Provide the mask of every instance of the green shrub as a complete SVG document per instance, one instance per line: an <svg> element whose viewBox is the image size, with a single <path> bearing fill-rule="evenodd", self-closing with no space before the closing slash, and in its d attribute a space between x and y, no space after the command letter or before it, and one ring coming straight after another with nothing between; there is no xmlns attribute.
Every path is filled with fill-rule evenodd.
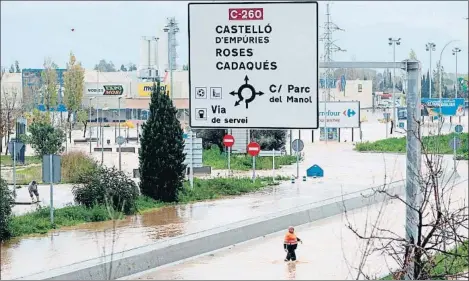
<svg viewBox="0 0 469 281"><path fill-rule="evenodd" d="M196 133L197 138L202 138L202 144L204 149L209 149L213 146L217 146L219 150L224 150L223 139L226 133L226 129L197 129L193 131Z"/></svg>
<svg viewBox="0 0 469 281"><path fill-rule="evenodd" d="M83 152L79 151L73 151L75 152L70 152L63 155L61 160L62 166L62 182L67 183L84 183L87 178L91 175L95 173L98 167L97 163L87 154Z"/></svg>
<svg viewBox="0 0 469 281"><path fill-rule="evenodd" d="M64 149L63 144L65 142L66 138L65 132L59 128L54 128L51 124L43 122L33 122L28 129L31 135L27 139L28 143L30 143L32 147L35 151L38 156L61 153Z"/></svg>
<svg viewBox="0 0 469 281"><path fill-rule="evenodd" d="M380 140L373 142L365 142L356 144L355 150L362 152L366 151L375 152L406 153L406 137L401 137L399 138L392 138ZM453 150L450 146L450 141L454 138L455 134L453 134L434 136L424 136L422 140L423 145L423 149L426 149L430 153L452 154ZM455 136L461 140L461 145L457 152L458 158L468 160L468 133L463 133Z"/></svg>
<svg viewBox="0 0 469 281"><path fill-rule="evenodd" d="M12 205L14 202L14 197L13 193L9 190L8 185L6 181L0 178L0 241L3 241L11 237L10 222L11 221Z"/></svg>
<svg viewBox="0 0 469 281"><path fill-rule="evenodd" d="M123 172L118 170L114 167L111 168L99 167L93 175L88 176L85 180L86 182L82 185L74 185L72 189L75 201L80 204L90 208L97 204L105 205L107 204L111 204L114 210L121 210L126 214L132 214L136 212L136 201L139 195L138 187L132 179L126 176Z"/></svg>
<svg viewBox="0 0 469 281"><path fill-rule="evenodd" d="M212 148L208 150L203 150L203 161L204 165L210 166L214 169L227 169L227 154L219 150L217 146L212 146ZM247 171L252 169L252 157L248 155L244 154L231 154L230 166L232 170ZM296 162L296 156L290 155L282 155L284 156L275 157L275 167L276 169L286 165L290 165ZM272 169L272 157L256 157L256 170L265 170Z"/></svg>
<svg viewBox="0 0 469 281"><path fill-rule="evenodd" d="M189 182L185 182L184 187L179 193L179 201L184 203L203 200L209 200L229 196L239 195L260 190L266 186L279 184L278 182L274 182L272 178L265 177L267 178L257 178L254 182L249 178L222 178L206 179L202 180L194 178L194 188L190 188Z"/></svg>
<svg viewBox="0 0 469 281"><path fill-rule="evenodd" d="M109 216L106 207L101 205L95 205L91 208L80 206L67 206L60 208L54 210L54 223L56 228L76 225L81 223L103 221L109 220ZM11 222L10 226L12 237L18 237L23 235L36 234L44 234L55 227L50 223L50 211L49 207L39 207L38 210L19 216L13 216Z"/></svg>

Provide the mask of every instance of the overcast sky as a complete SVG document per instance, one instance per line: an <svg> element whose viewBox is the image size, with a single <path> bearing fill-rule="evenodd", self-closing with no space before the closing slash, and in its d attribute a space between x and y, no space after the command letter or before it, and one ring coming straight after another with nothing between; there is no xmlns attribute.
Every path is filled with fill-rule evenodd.
<svg viewBox="0 0 469 281"><path fill-rule="evenodd" d="M71 2L67 1L45 2L1 1L1 65L8 67L17 59L22 68L41 68L45 57L50 57L61 67L65 66L69 50L73 50L86 68L91 68L101 59L112 60L117 67L130 61L138 64L140 57L140 36L162 36L161 32L167 17L174 16L180 23L178 64L187 63L187 2L163 1L131 2ZM458 47L462 49L458 57L458 73L468 73L468 20L468 1L412 2L406 1L384 2L359 1L341 2L331 2L331 11L333 22L346 31L333 33L333 39L337 39L336 43L348 52L334 54L334 60L379 61L392 61L392 49L388 44L388 37L402 37L402 44L396 48L396 60L408 58L410 49L414 49L425 70L429 67L429 53L425 51L425 43L432 41L438 46L432 60L433 67L438 59L442 47L450 40L461 40L445 48L442 58L446 71L455 72L455 59L451 52L451 48ZM326 2L320 2L320 27L325 20ZM292 27L292 32L301 32L302 27Z"/></svg>

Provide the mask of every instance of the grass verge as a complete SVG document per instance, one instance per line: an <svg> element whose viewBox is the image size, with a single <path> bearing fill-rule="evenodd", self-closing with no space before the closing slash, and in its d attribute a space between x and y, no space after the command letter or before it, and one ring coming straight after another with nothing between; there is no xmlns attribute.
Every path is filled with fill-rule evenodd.
<svg viewBox="0 0 469 281"><path fill-rule="evenodd" d="M454 275L462 273L468 270L469 265L469 261L467 257L469 249L469 242L467 239L464 243L457 247L453 248L450 252L461 256L457 256L446 254L440 253L434 256L436 266L432 267L429 275L436 278L441 277L433 280L444 280L442 276L449 275ZM393 280L392 274L382 277L381 280ZM445 258L446 260L447 268L448 272L445 273Z"/></svg>
<svg viewBox="0 0 469 281"><path fill-rule="evenodd" d="M458 135L454 134L435 136L423 136L423 144L427 149L429 153L453 154L453 150L450 146L450 142L455 135L461 140L461 147L456 151L458 160L469 160L468 149L468 133L463 133ZM373 142L356 143L355 150L361 152L377 152L400 153L406 153L406 140L405 136L400 138L392 138L380 140Z"/></svg>
<svg viewBox="0 0 469 281"><path fill-rule="evenodd" d="M250 179L246 178L228 179L224 178L208 179L204 180L200 179L194 179L194 188L190 189L188 181L184 183L184 188L180 194L180 204L190 203L205 200L219 199L224 197L244 194L260 190L268 186L277 185L279 180L283 180L286 178L278 177L275 182L271 177L257 178L254 182ZM109 220L109 216L104 205L97 205L92 208L87 208L83 206L68 206L61 208L55 209L54 216L55 228L78 225L79 224L89 222L96 222ZM12 237L17 237L34 234L44 234L54 228L50 223L50 209L47 207L23 215L13 216L10 225ZM138 212L144 212L169 205L141 195L136 201Z"/></svg>
<svg viewBox="0 0 469 281"><path fill-rule="evenodd" d="M34 164L40 164L42 163L42 159L36 156L25 156L25 161L24 165ZM13 161L10 155L0 155L0 161L2 166L13 166ZM16 165L21 166L23 166L23 164L17 162Z"/></svg>
<svg viewBox="0 0 469 281"><path fill-rule="evenodd" d="M225 153L220 151L217 147L213 147L210 149L204 150L203 155L203 165L210 166L214 169L227 169L228 157ZM231 169L234 170L247 171L252 169L252 157L244 154L231 154L230 165ZM283 156L275 157L275 168L279 168L282 166L291 165L296 162L296 156L288 155ZM256 157L256 170L267 170L272 169L272 157Z"/></svg>

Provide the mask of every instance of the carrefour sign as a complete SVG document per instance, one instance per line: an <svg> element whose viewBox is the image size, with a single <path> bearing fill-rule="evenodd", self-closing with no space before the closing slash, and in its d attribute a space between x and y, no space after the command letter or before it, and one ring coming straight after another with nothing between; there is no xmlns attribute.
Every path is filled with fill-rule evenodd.
<svg viewBox="0 0 469 281"><path fill-rule="evenodd" d="M319 107L319 123L320 127L341 128L356 128L360 127L360 105L359 101L340 101L336 102L320 102Z"/></svg>

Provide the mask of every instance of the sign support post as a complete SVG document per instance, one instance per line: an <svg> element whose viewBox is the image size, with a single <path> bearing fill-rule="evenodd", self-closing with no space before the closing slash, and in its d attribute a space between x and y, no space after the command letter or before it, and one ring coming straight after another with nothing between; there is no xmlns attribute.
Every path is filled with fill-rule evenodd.
<svg viewBox="0 0 469 281"><path fill-rule="evenodd" d="M228 159L227 163L228 167L228 176L231 176L231 147L234 145L235 141L234 137L230 134L226 134L223 138L223 141L222 141L227 150Z"/></svg>
<svg viewBox="0 0 469 281"><path fill-rule="evenodd" d="M256 175L255 170L256 170L255 166L256 160L255 161L256 157L257 156L253 156L253 160L252 167L253 172L252 179L254 183L255 181Z"/></svg>
<svg viewBox="0 0 469 281"><path fill-rule="evenodd" d="M297 171L297 175L296 177L298 180L299 176L299 141L297 141L296 144L296 159Z"/></svg>
<svg viewBox="0 0 469 281"><path fill-rule="evenodd" d="M17 139L16 138L15 141L13 143L13 182L15 193L16 191L16 154L17 156L16 149L16 143ZM17 136L15 137L17 138Z"/></svg>
<svg viewBox="0 0 469 281"><path fill-rule="evenodd" d="M50 219L52 226L54 223L54 216L53 197L53 156L51 153L49 156L49 170L50 188Z"/></svg>
<svg viewBox="0 0 469 281"><path fill-rule="evenodd" d="M275 149L272 149L272 172L273 182L275 182Z"/></svg>
<svg viewBox="0 0 469 281"><path fill-rule="evenodd" d="M260 146L258 143L254 142L250 142L247 147L247 153L253 157L252 168L253 172L252 177L253 182L254 182L256 177L255 170L255 165L256 157L260 152Z"/></svg>

